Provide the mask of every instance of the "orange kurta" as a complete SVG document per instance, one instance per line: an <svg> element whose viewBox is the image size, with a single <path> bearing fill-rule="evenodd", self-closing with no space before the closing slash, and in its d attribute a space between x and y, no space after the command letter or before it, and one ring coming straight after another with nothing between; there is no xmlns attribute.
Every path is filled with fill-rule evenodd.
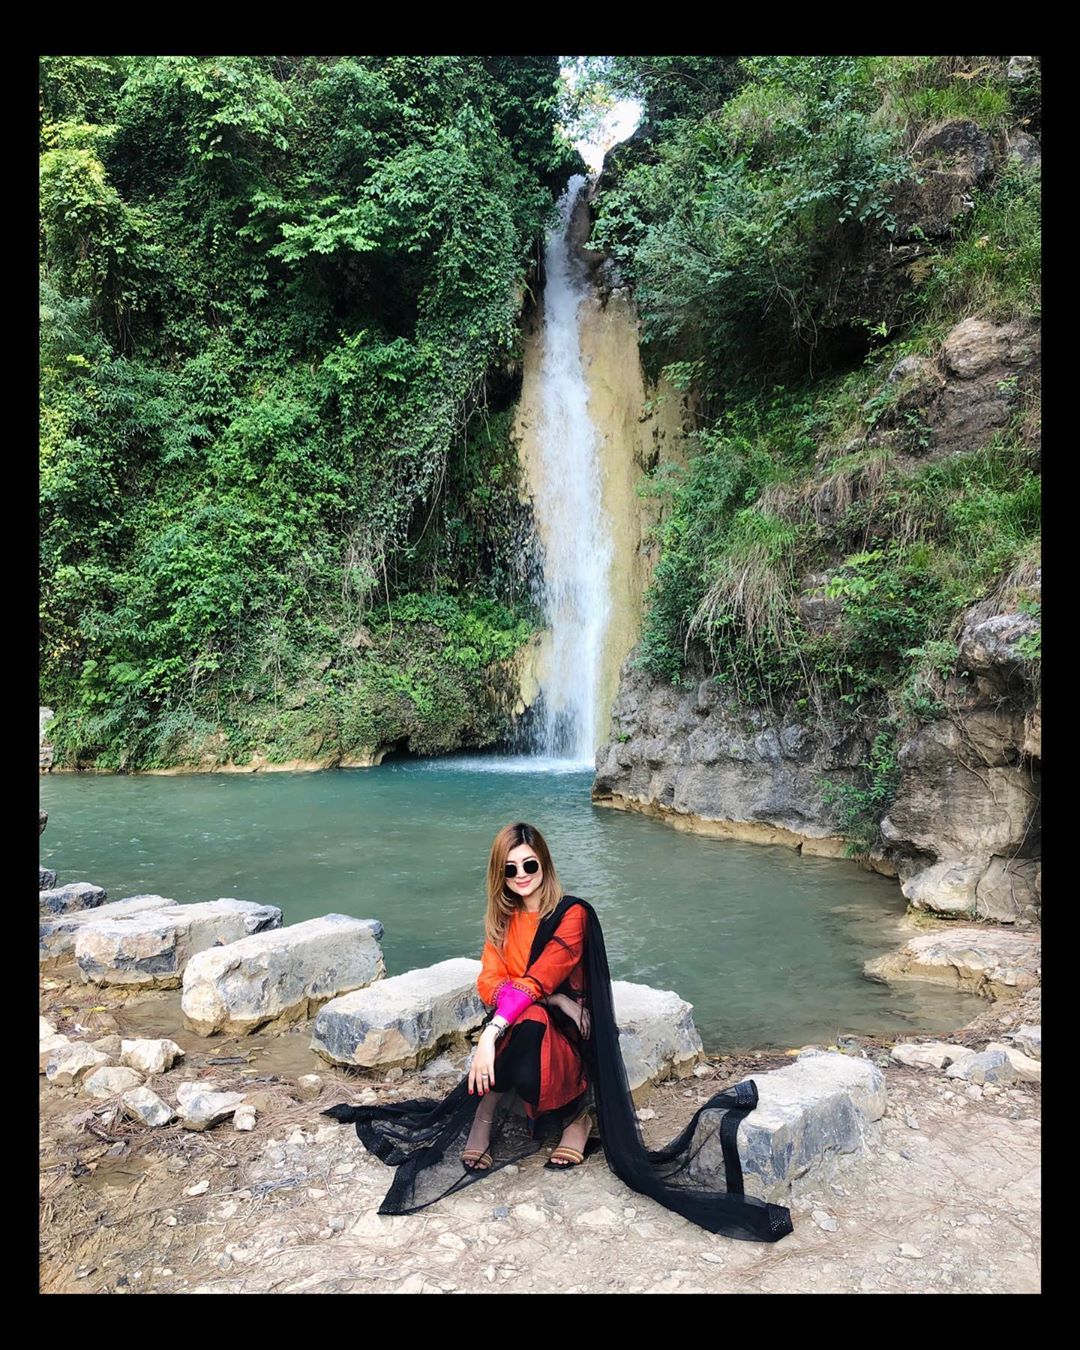
<svg viewBox="0 0 1080 1350"><path fill-rule="evenodd" d="M523 909L516 910L509 921L504 951L500 953L489 941L485 943L477 989L484 1004L495 1006L500 985L508 981L532 994L534 1002L515 1019L511 1029L524 1021L540 1021L546 1028L541 1044L540 1095L536 1109L524 1102L526 1113L531 1116L563 1106L585 1090L587 1082L579 1049L552 1017L548 1005L537 1001L560 990L579 1001L583 995L584 982L582 964L587 916L583 906L572 904L540 957L529 966L528 959L540 918ZM496 1058L509 1040L509 1031L496 1042Z"/></svg>

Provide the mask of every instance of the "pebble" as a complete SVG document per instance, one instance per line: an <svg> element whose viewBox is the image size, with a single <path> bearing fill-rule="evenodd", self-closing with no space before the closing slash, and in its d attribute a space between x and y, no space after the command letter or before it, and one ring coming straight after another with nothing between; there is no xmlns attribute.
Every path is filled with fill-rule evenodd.
<svg viewBox="0 0 1080 1350"><path fill-rule="evenodd" d="M656 1111L650 1108L641 1108L636 1111L637 1118L642 1121L654 1119L656 1116Z"/></svg>
<svg viewBox="0 0 1080 1350"><path fill-rule="evenodd" d="M923 1259L923 1253L918 1249L912 1245L907 1243L901 1243L896 1251L899 1256L914 1259Z"/></svg>
<svg viewBox="0 0 1080 1350"><path fill-rule="evenodd" d="M197 1196L206 1193L209 1189L210 1184L209 1180L205 1179L185 1189L184 1193L188 1196Z"/></svg>
<svg viewBox="0 0 1080 1350"><path fill-rule="evenodd" d="M821 1229L832 1232L838 1230L838 1224L836 1219L823 1210L818 1209L813 1211L811 1216Z"/></svg>

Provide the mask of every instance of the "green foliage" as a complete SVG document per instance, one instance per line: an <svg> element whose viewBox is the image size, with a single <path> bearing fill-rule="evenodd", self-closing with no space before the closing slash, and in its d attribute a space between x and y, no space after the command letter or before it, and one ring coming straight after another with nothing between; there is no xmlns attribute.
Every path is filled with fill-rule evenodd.
<svg viewBox="0 0 1080 1350"><path fill-rule="evenodd" d="M900 129L874 119L881 102L866 57L762 57L742 58L736 78L729 73L700 101L673 81L664 104L664 133L617 162L620 171L599 198L594 240L611 251L634 286L643 322L643 338L655 362L701 360L707 383L730 388L759 371L803 367L813 346L816 317L828 300L828 266L869 232L887 233L896 226L889 209L890 194L911 172ZM641 58L655 62L691 58Z"/></svg>
<svg viewBox="0 0 1080 1350"><path fill-rule="evenodd" d="M867 856L875 846L882 842L879 825L895 798L902 774L896 756L894 730L886 724L874 737L867 762L862 766L861 783L835 782L825 777L819 779L824 800L835 807L840 827L846 836L845 857Z"/></svg>
<svg viewBox="0 0 1080 1350"><path fill-rule="evenodd" d="M945 320L951 315L977 312L989 318L1009 319L1041 312L1041 172L1039 167L1026 167L1017 156L1011 156L988 186L974 192L974 206L947 247L937 247L922 259L925 275L917 290L918 301L928 321Z"/></svg>
<svg viewBox="0 0 1080 1350"><path fill-rule="evenodd" d="M42 696L61 712L57 744L68 756L114 767L158 763L224 729L214 754L240 753L262 743L284 757L313 750L321 715L346 735L399 737L394 717L418 708L443 737L489 704L478 672L522 640L527 588L515 536L522 523L506 427L489 398L490 369L514 355L518 311L537 243L574 156L559 133L558 63L554 57L409 57L178 56L41 59L41 436ZM475 594L436 642L442 667L404 692L393 680L396 647L371 666L377 698L327 690L292 708L280 704L370 619L374 607L418 591L453 592L466 585ZM453 460L469 464L468 485L447 490ZM485 609L498 596L522 614ZM513 388L497 381L493 397L509 401Z"/></svg>

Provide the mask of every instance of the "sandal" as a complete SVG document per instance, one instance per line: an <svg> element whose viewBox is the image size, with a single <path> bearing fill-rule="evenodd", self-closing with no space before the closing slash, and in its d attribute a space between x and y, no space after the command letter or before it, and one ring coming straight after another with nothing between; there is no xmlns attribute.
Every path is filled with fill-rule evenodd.
<svg viewBox="0 0 1080 1350"><path fill-rule="evenodd" d="M467 1149L460 1155L463 1166L470 1172L481 1172L489 1170L493 1164L493 1157L487 1150ZM481 1118L481 1122L487 1124L490 1128L494 1122L494 1113L490 1119Z"/></svg>
<svg viewBox="0 0 1080 1350"><path fill-rule="evenodd" d="M581 1165L585 1159L599 1144L599 1140L591 1137L592 1124L591 1109L585 1109L567 1128L578 1123L583 1119L589 1118L590 1131L586 1136L584 1150L580 1150L564 1145L557 1146L552 1152L549 1159L544 1165L545 1169L563 1171Z"/></svg>

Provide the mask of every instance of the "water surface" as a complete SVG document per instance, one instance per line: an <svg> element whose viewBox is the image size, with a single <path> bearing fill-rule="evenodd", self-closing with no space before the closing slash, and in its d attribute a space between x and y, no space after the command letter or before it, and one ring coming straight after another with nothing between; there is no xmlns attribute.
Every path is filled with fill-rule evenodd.
<svg viewBox="0 0 1080 1350"><path fill-rule="evenodd" d="M862 962L903 942L895 926L906 905L895 880L863 871L850 861L801 856L788 848L701 838L645 817L590 804L591 770L573 762L463 754L422 760L388 760L374 768L307 773L140 776L52 774L41 777L41 803L51 818L39 842L41 863L56 870L60 884L83 880L105 886L110 900L151 892L186 902L232 897L280 906L286 926L330 912L380 919L388 976L455 956L479 957L483 942L484 877L490 845L499 827L518 819L535 824L548 839L563 887L593 904L601 918L613 977L674 990L691 1003L706 1050L718 1051L834 1043L839 1033L952 1032L981 1010L981 999L923 985L891 988L863 978Z"/></svg>

